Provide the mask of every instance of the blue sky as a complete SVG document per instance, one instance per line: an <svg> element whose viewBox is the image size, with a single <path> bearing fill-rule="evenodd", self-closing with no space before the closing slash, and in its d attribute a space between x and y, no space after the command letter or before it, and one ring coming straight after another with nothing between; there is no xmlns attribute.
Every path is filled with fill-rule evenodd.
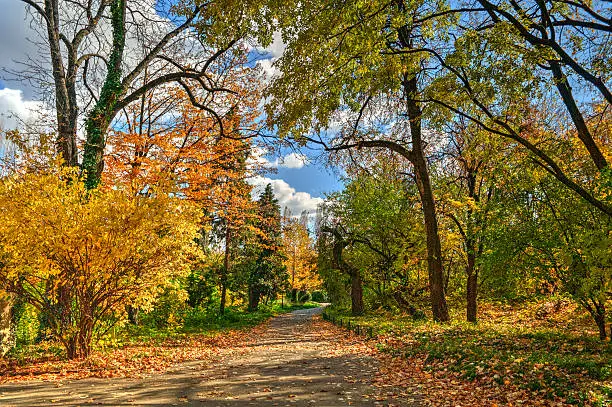
<svg viewBox="0 0 612 407"><path fill-rule="evenodd" d="M314 196L322 196L326 193L340 189L342 185L339 181L337 175L331 173L329 169L325 168L320 164L314 163L298 169L284 168L280 168L277 174L272 174L269 178L279 178L284 180L298 190L307 192Z"/></svg>

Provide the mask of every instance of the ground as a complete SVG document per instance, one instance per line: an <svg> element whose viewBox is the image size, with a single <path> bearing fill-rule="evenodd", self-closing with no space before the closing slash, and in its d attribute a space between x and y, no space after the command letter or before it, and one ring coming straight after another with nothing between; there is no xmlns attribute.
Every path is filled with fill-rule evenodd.
<svg viewBox="0 0 612 407"><path fill-rule="evenodd" d="M77 380L28 381L0 384L0 406L92 405L132 406L137 405L252 406L415 406L420 404L418 394L406 391L398 392L392 388L373 384L381 382L379 375L379 362L372 348L360 338L321 321L317 316L322 308L295 311L272 319L270 323L246 333L243 341L215 348L214 354L202 359L178 364L168 369L165 373L123 378L92 378Z"/></svg>

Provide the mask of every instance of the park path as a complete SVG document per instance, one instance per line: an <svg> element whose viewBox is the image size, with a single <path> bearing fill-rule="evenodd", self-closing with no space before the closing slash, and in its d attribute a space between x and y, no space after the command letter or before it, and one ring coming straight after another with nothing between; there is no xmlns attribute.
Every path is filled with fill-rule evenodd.
<svg viewBox="0 0 612 407"><path fill-rule="evenodd" d="M346 352L341 337L326 323L313 320L313 316L321 312L321 308L300 310L274 318L268 325L239 349L221 352L214 361L195 361L180 364L164 373L141 378L102 379L94 378L59 383L35 381L0 385L0 406L51 406L56 405L77 406L84 405L133 406L315 406L407 406L419 405L414 401L401 400L388 388L375 388L372 383L378 370L378 360L364 352Z"/></svg>

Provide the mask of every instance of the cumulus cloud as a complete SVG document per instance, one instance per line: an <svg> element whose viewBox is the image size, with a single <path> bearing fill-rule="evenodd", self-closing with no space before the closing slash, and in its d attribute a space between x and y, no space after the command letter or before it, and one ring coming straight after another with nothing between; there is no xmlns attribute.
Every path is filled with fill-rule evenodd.
<svg viewBox="0 0 612 407"><path fill-rule="evenodd" d="M314 197L305 192L298 192L285 181L281 179L273 179L261 176L251 178L250 183L254 186L252 196L256 199L265 188L267 184L271 184L282 211L286 207L290 209L292 213L299 216L304 210L314 214L317 208L324 200L319 197Z"/></svg>
<svg viewBox="0 0 612 407"><path fill-rule="evenodd" d="M254 147L249 161L254 164L256 163L266 168L278 168L299 169L310 164L309 158L304 154L293 152L281 157L272 160L267 157L270 153L269 151L261 147Z"/></svg>
<svg viewBox="0 0 612 407"><path fill-rule="evenodd" d="M279 167L297 169L301 168L310 163L309 159L304 154L296 153L291 153L277 160L277 166Z"/></svg>
<svg viewBox="0 0 612 407"><path fill-rule="evenodd" d="M42 102L25 100L22 90L5 88L0 90L0 129L7 130L22 129L34 125L44 117L46 113Z"/></svg>
<svg viewBox="0 0 612 407"><path fill-rule="evenodd" d="M26 15L26 4L20 1L8 0L0 0L0 8L2 12L0 16L0 55L0 74L5 85L9 87L18 87L23 90L27 98L31 98L37 95L38 91L32 82L20 81L14 78L12 74L7 74L6 71L21 71L25 68L20 62L27 61L29 55L35 55L40 47L36 44L39 39L39 34L29 22L30 18ZM47 66L43 61L38 61L37 62Z"/></svg>
<svg viewBox="0 0 612 407"><path fill-rule="evenodd" d="M282 56L286 48L286 44L283 42L281 33L277 31L273 35L273 42L267 47L257 47L257 51L265 55L266 57L258 61L258 65L261 67L266 79L269 80L279 73L278 69L274 66L274 62Z"/></svg>

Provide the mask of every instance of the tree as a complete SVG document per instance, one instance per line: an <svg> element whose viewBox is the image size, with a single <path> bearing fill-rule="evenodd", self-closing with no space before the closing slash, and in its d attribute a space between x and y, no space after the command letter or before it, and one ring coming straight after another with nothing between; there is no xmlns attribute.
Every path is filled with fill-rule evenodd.
<svg viewBox="0 0 612 407"><path fill-rule="evenodd" d="M257 218L255 222L256 232L256 242L253 248L254 252L251 257L252 262L249 268L248 283L249 310L253 311L258 309L262 296L273 297L282 287L287 279L286 268L283 263L284 259L281 250L282 244L280 207L270 184L260 193L257 203Z"/></svg>
<svg viewBox="0 0 612 407"><path fill-rule="evenodd" d="M253 216L250 194L252 188L246 181L247 177L258 169L256 163L246 165L252 149L250 134L256 130L255 118L260 114L257 107L260 95L257 70L244 67L239 75L230 70L227 74L236 78L231 84L241 102L234 107L233 112L222 119L225 135L219 133L215 120L202 110L194 106L183 89L167 87L161 90L153 90L142 96L140 102L124 109L128 131L111 130L109 136L110 151L106 158L107 163L103 177L105 183L125 185L137 194L161 184L187 199L197 202L213 225L212 234L220 234L217 244L222 241L224 246L224 266L218 269L218 281L220 293L220 314L224 313L234 246L249 218Z"/></svg>
<svg viewBox="0 0 612 407"><path fill-rule="evenodd" d="M182 2L170 8L163 18L148 3L134 0L65 1L60 0L22 0L33 14L34 23L44 28L44 42L48 48L40 50L44 54L49 55L53 72L53 87L58 128L57 146L67 165L78 165L77 130L79 117L86 112L85 129L86 137L81 165L88 187L93 188L99 184L102 175L107 131L120 112L153 90L174 84L182 88L193 104L206 112L215 123L220 133L224 133L222 119L231 112L237 101L232 85L225 82L231 75L226 75L243 56L245 51L239 44L246 34L251 21L245 16L254 10L250 7L240 9L227 5L224 16L219 14L223 8L215 3ZM20 76L45 74L32 63L30 72L25 72ZM127 49L134 43L138 44L132 49Z"/></svg>
<svg viewBox="0 0 612 407"><path fill-rule="evenodd" d="M316 270L316 253L313 240L310 236L307 223L308 221L308 212L303 212L299 219L292 217L290 211L286 208L283 218L282 233L283 247L283 251L285 258L285 266L289 272L293 299L296 300L298 291L312 291L317 289L321 286L321 282Z"/></svg>
<svg viewBox="0 0 612 407"><path fill-rule="evenodd" d="M431 308L436 320L447 321L449 317L444 288L444 275L438 223L427 160L427 140L430 133L423 132L424 109L429 107L422 103L424 90L427 86L428 54L417 52L421 42L426 40L434 28L429 21L422 20L413 26L405 21L417 21L418 5L409 8L404 2L345 2L330 8L326 2L309 1L286 5L281 27L286 29L287 50L277 65L282 73L274 82L270 92L273 96L267 108L270 122L280 130L280 134L320 145L330 152L368 148L393 152L411 163L422 207L422 213L426 229ZM334 125L339 125L341 131L326 140L321 134ZM444 30L444 22L438 21L435 29Z"/></svg>
<svg viewBox="0 0 612 407"><path fill-rule="evenodd" d="M548 82L554 85L574 125L578 138L586 149L593 164L601 171L608 166L608 161L592 132L585 116L585 106L580 105L572 90L572 82L584 81L590 85L590 89L584 88L595 100L602 96L608 105L612 104L612 94L606 80L609 76L609 57L606 50L607 44L612 34L612 25L608 16L611 10L607 4L598 2L554 0L549 2L531 1L508 2L504 1L496 2L485 0L477 0L483 9L479 11L490 26L488 30L498 33L504 31L510 35L500 36L502 46L510 52L519 52L527 56L536 56L538 63L533 65L534 69L538 67L549 73Z"/></svg>
<svg viewBox="0 0 612 407"><path fill-rule="evenodd" d="M488 134L473 123L461 118L455 122L448 123L449 145L444 149L448 157L439 163L440 173L436 183L439 187L441 213L452 221L451 227L458 231L462 245L461 251L465 266L466 282L466 319L470 322L477 322L477 306L481 256L487 247L486 234L494 216L495 190L504 182L501 168L510 164L506 162L509 157L508 146L501 143L485 142Z"/></svg>
<svg viewBox="0 0 612 407"><path fill-rule="evenodd" d="M352 272L359 272L359 279L363 282L364 290L370 307L387 309L394 305L411 313L416 311L415 303L419 294L427 289L427 278L421 278L420 270L426 260L425 247L423 243L424 230L420 220L419 199L414 197L416 188L412 179L399 174L404 167L402 160L395 160L388 154L381 153L368 163L368 170L357 170L349 174L343 191L329 196L325 204L325 216L322 220L322 231L328 234L322 241L329 238L329 248L321 248L318 256L326 256L333 260L333 266L350 276Z"/></svg>
<svg viewBox="0 0 612 407"><path fill-rule="evenodd" d="M125 306L147 307L165 285L188 271L187 257L195 250L193 241L199 228L200 216L198 211L186 201L174 198L160 191L148 197L134 196L127 191L115 188L87 190L74 170L60 170L39 174L28 173L8 175L0 183L0 203L1 211L0 241L1 253L0 282L3 288L46 314L53 334L63 345L69 358L82 358L90 355L93 341L111 327L125 311Z"/></svg>

